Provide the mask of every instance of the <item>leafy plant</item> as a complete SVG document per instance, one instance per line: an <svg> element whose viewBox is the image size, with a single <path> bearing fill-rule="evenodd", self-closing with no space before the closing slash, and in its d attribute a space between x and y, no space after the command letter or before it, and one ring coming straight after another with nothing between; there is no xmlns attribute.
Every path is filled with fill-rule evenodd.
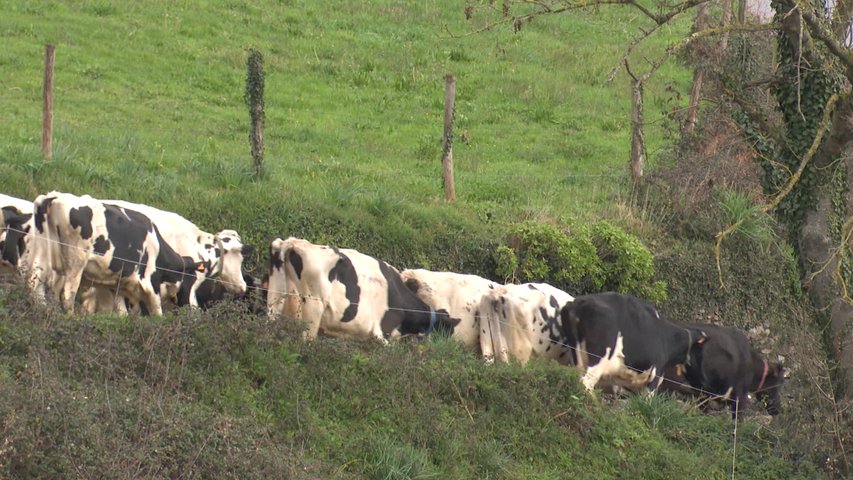
<svg viewBox="0 0 853 480"><path fill-rule="evenodd" d="M604 221L600 221L590 226L571 224L565 232L551 224L527 222L512 229L507 237L507 243L496 250L496 273L500 278L515 279L521 282L543 282L550 283L575 295L605 290L613 290L632 294L655 301L662 301L666 296L666 286L664 282L654 280L653 256L640 240L621 229Z"/></svg>

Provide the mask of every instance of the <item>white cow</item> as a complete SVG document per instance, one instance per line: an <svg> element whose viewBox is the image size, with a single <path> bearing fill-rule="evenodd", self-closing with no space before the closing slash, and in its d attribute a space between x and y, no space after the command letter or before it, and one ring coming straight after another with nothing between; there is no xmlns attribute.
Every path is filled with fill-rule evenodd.
<svg viewBox="0 0 853 480"><path fill-rule="evenodd" d="M479 348L484 358L490 361L494 356L491 327L488 322L481 322L480 304L483 297L498 288L500 284L475 275L420 269L406 269L400 274L406 286L430 307L447 311L451 318L460 321L453 331L452 336L469 348Z"/></svg>
<svg viewBox="0 0 853 480"><path fill-rule="evenodd" d="M49 293L60 300L66 311L73 311L77 291L84 278L93 284L116 290L122 296L135 303L143 302L150 313L160 315L162 311L159 289L161 283L178 281L185 275L193 275L198 265L190 258L179 255L171 248L148 217L134 210L104 203L87 195L81 196L58 192L40 196L34 201L33 230L32 234L37 240L30 243L28 278L36 299L46 301Z"/></svg>
<svg viewBox="0 0 853 480"><path fill-rule="evenodd" d="M398 271L385 262L351 249L340 249L311 243L305 240L291 237L286 240L278 238L270 243L270 265L267 301L269 316L284 315L307 322L306 340L314 339L319 332L336 337L393 339L405 334L428 334L437 329L452 329L456 322L449 319L446 312L433 310L405 287Z"/></svg>
<svg viewBox="0 0 853 480"><path fill-rule="evenodd" d="M564 364L572 364L574 356L570 345L563 345L560 312L564 305L573 301L573 297L567 293L550 285L542 283L528 283L519 285L508 284L491 291L484 296L480 308L483 320L491 325L493 348L499 361L506 362L513 358L523 364L534 358L543 358L556 360Z"/></svg>

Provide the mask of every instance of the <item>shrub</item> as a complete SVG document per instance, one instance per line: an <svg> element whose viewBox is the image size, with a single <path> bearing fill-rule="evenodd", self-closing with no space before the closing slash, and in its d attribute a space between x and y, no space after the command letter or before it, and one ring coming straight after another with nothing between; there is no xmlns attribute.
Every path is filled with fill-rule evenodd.
<svg viewBox="0 0 853 480"><path fill-rule="evenodd" d="M592 226L572 225L564 232L554 225L527 222L511 230L507 236L507 245L503 245L495 250L496 275L502 278L522 282L545 282L575 294L612 290L632 294L655 301L666 299L666 286L664 282L652 280L655 272L651 253L638 239L620 228L601 220Z"/></svg>
<svg viewBox="0 0 853 480"><path fill-rule="evenodd" d="M603 290L610 290L634 294L657 302L666 299L666 284L662 281L652 281L655 274L652 253L643 245L640 240L621 229L602 220L591 227L592 241L596 247L603 271L604 281Z"/></svg>

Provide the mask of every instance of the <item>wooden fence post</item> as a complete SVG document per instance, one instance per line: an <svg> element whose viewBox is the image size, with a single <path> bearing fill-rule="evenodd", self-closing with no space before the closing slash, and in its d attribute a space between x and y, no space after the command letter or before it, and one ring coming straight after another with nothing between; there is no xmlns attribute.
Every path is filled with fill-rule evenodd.
<svg viewBox="0 0 853 480"><path fill-rule="evenodd" d="M445 78L446 86L445 98L444 123L443 160L443 176L445 195L445 201L453 201L456 199L453 170L452 157L453 129L456 80L454 74L448 74Z"/></svg>
<svg viewBox="0 0 853 480"><path fill-rule="evenodd" d="M632 175L632 184L635 188L641 180L643 175L645 148L644 131L643 84L644 78L638 78L631 69L628 61L626 58L624 62L626 71L631 78L632 101L631 122L631 142L630 163Z"/></svg>
<svg viewBox="0 0 853 480"><path fill-rule="evenodd" d="M249 135L256 178L261 178L264 173L263 163L264 159L264 122L265 118L264 107L264 84L263 55L258 51L250 48L247 63L247 74L245 100L249 108L251 122Z"/></svg>
<svg viewBox="0 0 853 480"><path fill-rule="evenodd" d="M53 82L55 58L55 46L52 44L47 44L45 48L45 63L43 93L43 115L42 146L43 158L50 161L52 157L52 132L53 110Z"/></svg>

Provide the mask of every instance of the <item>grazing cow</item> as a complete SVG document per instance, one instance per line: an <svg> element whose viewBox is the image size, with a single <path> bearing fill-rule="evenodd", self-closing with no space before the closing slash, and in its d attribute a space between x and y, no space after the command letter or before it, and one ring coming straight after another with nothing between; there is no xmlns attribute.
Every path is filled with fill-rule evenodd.
<svg viewBox="0 0 853 480"><path fill-rule="evenodd" d="M745 334L736 328L707 324L689 326L700 329L708 334L708 340L696 350L693 361L684 367L684 376L692 386L710 394L722 396L730 405L733 417L736 417L739 408L743 408L750 393L754 393L756 399L763 404L768 414L776 416L782 411L780 392L784 379L784 370L781 364L768 362L750 343Z"/></svg>
<svg viewBox="0 0 853 480"><path fill-rule="evenodd" d="M400 275L406 286L431 308L448 312L450 318L458 322L451 335L466 346L472 348L480 348L480 352L488 361L495 355L492 349L491 332L486 330L491 326L487 323L481 324L480 304L483 296L499 287L497 283L475 275L432 271L421 269L409 269L401 271Z"/></svg>
<svg viewBox="0 0 853 480"><path fill-rule="evenodd" d="M652 383L653 392L663 380L662 374L665 368L681 363L690 365L692 352L707 339L706 335L699 329L682 327L660 316L652 303L629 296L612 292L579 296L564 306L561 312L563 336L563 343L575 347L575 364L584 371L583 383L590 392L601 379L629 390L641 389Z"/></svg>
<svg viewBox="0 0 853 480"><path fill-rule="evenodd" d="M35 234L35 217L33 213L33 204L29 203L30 207L27 213L18 213L19 209L7 208L3 209L4 228L2 234L2 269L6 272L13 272L18 277L26 280L31 288L35 289L31 279L37 277L43 280L42 291L58 294L61 280L53 272L49 264L45 263L49 258L44 256L40 258L32 255L33 245L38 243L42 245L42 251L49 251L46 236Z"/></svg>
<svg viewBox="0 0 853 480"><path fill-rule="evenodd" d="M50 268L30 268L29 281L37 299L45 302L50 282L62 288L52 294L59 297L65 310L73 311L76 294L81 282L84 278L93 284L115 289L132 303L143 302L151 314L162 315L160 285L164 282L177 282L185 275L193 275L200 266L192 258L179 256L164 240L155 224L145 215L134 210L104 203L86 195L81 197L66 193L52 192L34 200L34 235L45 240L31 243L33 264ZM52 282L48 275L51 270L58 281Z"/></svg>
<svg viewBox="0 0 853 480"><path fill-rule="evenodd" d="M14 240L10 239L16 247L14 253L10 251L13 256L8 260L5 258L0 259L0 273L12 274L17 273L17 259L25 247L24 240L24 233L23 229L32 216L33 208L33 202L2 194L0 194L0 227L2 227L2 231L0 231L0 252L4 251L6 239L9 229L13 229L13 234Z"/></svg>
<svg viewBox="0 0 853 480"><path fill-rule="evenodd" d="M263 314L266 310L266 299L268 280L268 275L264 274L261 285L257 285L254 276L244 272L243 277L247 285L246 292L239 294L230 294L224 287L222 283L215 281L206 281L196 290L196 294L199 308L205 310L230 296L236 303L243 306L249 311L256 314ZM182 285L180 296L185 294L186 287Z"/></svg>
<svg viewBox="0 0 853 480"><path fill-rule="evenodd" d="M247 286L242 271L242 263L245 255L251 254L253 247L247 244L243 244L238 233L233 230L223 230L215 235L203 231L193 223L178 214L146 205L117 200L104 200L103 203L140 212L149 218L157 227L161 236L179 255L189 257L203 265L195 275L183 277L183 282L164 284L163 297L169 299L178 305L198 306L197 290L206 284L215 281L228 292L237 295L245 294ZM214 289L213 285L208 285L206 289Z"/></svg>
<svg viewBox="0 0 853 480"><path fill-rule="evenodd" d="M570 348L562 343L561 314L562 307L574 299L571 295L548 284L536 283L529 283L520 285L505 285L489 292L483 298L480 310L485 321L492 326L486 330L492 334L491 341L495 342L496 359L508 363L510 356L523 364L535 357L556 360L564 364L572 364L573 354Z"/></svg>
<svg viewBox="0 0 853 480"><path fill-rule="evenodd" d="M267 300L269 316L284 315L307 321L306 339L314 339L320 331L329 336L363 338L375 337L385 340L407 334L428 334L437 329L451 331L459 321L450 319L446 311L431 308L405 287L398 271L385 262L351 249L340 249L311 243L305 240L290 237L286 240L276 239L270 243L270 257L269 286Z"/></svg>

